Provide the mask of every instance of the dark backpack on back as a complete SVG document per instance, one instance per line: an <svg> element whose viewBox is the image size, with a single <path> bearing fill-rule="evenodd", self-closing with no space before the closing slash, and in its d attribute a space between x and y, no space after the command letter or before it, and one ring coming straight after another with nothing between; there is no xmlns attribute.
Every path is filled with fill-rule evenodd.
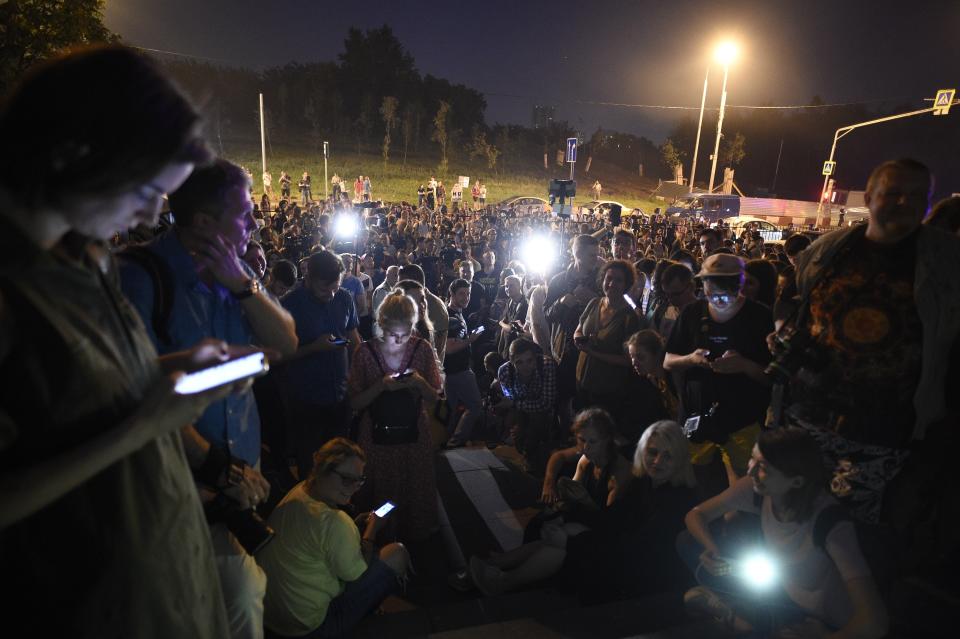
<svg viewBox="0 0 960 639"><path fill-rule="evenodd" d="M174 276L169 267L163 260L144 245L130 245L115 253L115 257L121 262L135 265L147 273L152 283L153 295L152 313L149 319L151 328L160 345L172 345L172 339L169 332L169 323L172 312L174 300Z"/></svg>

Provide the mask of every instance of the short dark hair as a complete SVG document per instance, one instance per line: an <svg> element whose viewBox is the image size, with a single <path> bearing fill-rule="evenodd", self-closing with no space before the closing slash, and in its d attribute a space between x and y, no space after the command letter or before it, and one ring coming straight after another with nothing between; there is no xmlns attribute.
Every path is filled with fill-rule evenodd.
<svg viewBox="0 0 960 639"><path fill-rule="evenodd" d="M412 280L424 285L425 283L425 276L422 267L416 264L408 264L400 267L399 274L399 280Z"/></svg>
<svg viewBox="0 0 960 639"><path fill-rule="evenodd" d="M928 185L927 191L928 195L933 186L933 176L929 168L923 163L911 158L902 158L894 160L889 160L882 163L873 170L867 180L866 189L867 193L871 191L876 181L888 170L912 172L923 175Z"/></svg>
<svg viewBox="0 0 960 639"><path fill-rule="evenodd" d="M327 282L331 282L339 278L345 270L343 263L337 255L327 250L322 250L311 254L307 260L307 275L312 281Z"/></svg>
<svg viewBox="0 0 960 639"><path fill-rule="evenodd" d="M639 260L635 263L635 268L649 277L653 275L655 269L657 264L657 259L646 257Z"/></svg>
<svg viewBox="0 0 960 639"><path fill-rule="evenodd" d="M295 264L288 260L280 260L274 264L270 271L271 276L274 280L278 281L289 288L296 284L297 276L297 268Z"/></svg>
<svg viewBox="0 0 960 639"><path fill-rule="evenodd" d="M808 247L811 243L810 238L802 234L793 234L784 241L783 248L786 255L791 257L798 254Z"/></svg>
<svg viewBox="0 0 960 639"><path fill-rule="evenodd" d="M693 281L693 274L687 266L678 262L669 264L663 271L660 277L660 284L661 288L671 281L679 281L685 285Z"/></svg>
<svg viewBox="0 0 960 639"><path fill-rule="evenodd" d="M619 270L625 279L625 289L629 290L633 286L637 279L637 273L632 263L625 260L610 260L601 267L598 274L598 282L601 288L604 279L607 272L611 270Z"/></svg>
<svg viewBox="0 0 960 639"><path fill-rule="evenodd" d="M698 233L697 237L700 238L704 236L708 236L714 239L718 244L722 242L722 236L720 232L715 228L709 227L705 227Z"/></svg>
<svg viewBox="0 0 960 639"><path fill-rule="evenodd" d="M518 337L510 343L509 349L509 355L511 358L519 356L531 351L537 357L543 357L543 349L533 341L523 337Z"/></svg>
<svg viewBox="0 0 960 639"><path fill-rule="evenodd" d="M628 338L624 344L625 351L631 346L635 348L642 348L655 356L662 357L665 352L666 345L666 341L657 331L650 329L644 329L633 334Z"/></svg>
<svg viewBox="0 0 960 639"><path fill-rule="evenodd" d="M149 180L172 162L204 164L213 156L200 135L200 113L153 61L128 47L117 45L98 45L75 50L36 65L25 74L0 108L0 138L5 146L0 158L0 182L17 202L29 208L61 204L69 197L100 197L120 194Z"/></svg>
<svg viewBox="0 0 960 639"><path fill-rule="evenodd" d="M219 157L209 166L198 168L190 176L175 192L169 195L170 206L177 227L191 227L197 214L205 213L218 219L222 213L225 192L238 186L249 188L249 177L241 167Z"/></svg>
<svg viewBox="0 0 960 639"><path fill-rule="evenodd" d="M456 291L464 288L469 289L471 288L471 283L464 279L458 278L451 282L448 288L448 292L451 297L455 294Z"/></svg>
<svg viewBox="0 0 960 639"><path fill-rule="evenodd" d="M625 229L620 228L616 231L612 239L613 242L622 241L629 242L636 246L636 239L635 235L631 232Z"/></svg>
<svg viewBox="0 0 960 639"><path fill-rule="evenodd" d="M820 446L806 429L791 426L773 429L763 429L758 437L757 446L764 458L769 464L788 477L803 477L804 481L802 486L790 490L785 496L784 501L793 522L805 522L813 516L815 503L818 497L826 492L829 476Z"/></svg>

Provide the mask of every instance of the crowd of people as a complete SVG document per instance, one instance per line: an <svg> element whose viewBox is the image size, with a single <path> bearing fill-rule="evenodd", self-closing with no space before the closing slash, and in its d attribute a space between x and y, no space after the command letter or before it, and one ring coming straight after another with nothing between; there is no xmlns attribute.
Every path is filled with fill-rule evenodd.
<svg viewBox="0 0 960 639"><path fill-rule="evenodd" d="M513 448L518 467L542 480L542 512L528 525L522 547L471 560L449 583L488 596L555 578L589 601L664 591L681 593L687 608L737 633L791 630L805 636L882 637L890 627L886 590L891 578L953 563L956 499L945 474L956 433L960 274L956 197L929 208L933 177L917 160L883 161L871 174L866 191L869 221L815 238L797 232L781 243L764 243L757 232L662 216L611 225L610 220L488 206L485 185L474 183L474 206L447 205L440 180L418 190L418 201L354 207L336 181L332 199L315 201L305 172L296 203L284 172L278 205L270 205L272 178L256 204L247 171L212 154L200 136L197 111L152 63L123 46L103 46L67 54L30 71L0 110L0 205L6 223L0 285L2 408L0 415L0 556L17 585L6 603L19 620L85 636L328 637L345 635L409 577L409 544L429 539L439 531L435 459L439 450L478 446ZM268 353L269 374L189 395L174 389L181 376L253 351ZM776 584L757 592L746 547L764 549L778 568ZM359 177L353 200L370 201L370 180ZM54 91L75 96L69 103L48 98ZM371 512L389 501L394 513Z"/></svg>

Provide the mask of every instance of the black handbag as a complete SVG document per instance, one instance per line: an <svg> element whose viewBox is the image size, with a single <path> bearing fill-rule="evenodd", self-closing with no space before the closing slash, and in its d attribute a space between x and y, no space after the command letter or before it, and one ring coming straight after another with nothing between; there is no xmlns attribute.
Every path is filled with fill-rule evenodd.
<svg viewBox="0 0 960 639"><path fill-rule="evenodd" d="M372 440L375 445L389 445L410 444L418 441L418 427L422 404L422 396L411 388L392 391L383 391L374 401L368 409L372 423ZM387 374L379 360L371 342L365 342L382 374ZM421 345L418 341L402 371L408 369Z"/></svg>

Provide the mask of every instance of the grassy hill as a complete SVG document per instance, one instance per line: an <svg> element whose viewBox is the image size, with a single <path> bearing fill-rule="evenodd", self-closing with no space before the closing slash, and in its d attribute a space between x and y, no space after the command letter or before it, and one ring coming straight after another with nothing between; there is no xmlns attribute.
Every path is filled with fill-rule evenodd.
<svg viewBox="0 0 960 639"><path fill-rule="evenodd" d="M569 177L569 165L544 170L542 164L524 162L524 167L518 168L520 161L507 157L508 171L488 169L485 163L473 162L461 157L452 158L446 175L437 175L437 157L409 155L404 167L401 154L395 153L385 166L381 156L372 154L359 154L354 150L341 152L332 151L328 164L328 180L335 172L349 181L350 192L357 175L370 175L374 198L389 201L415 201L418 185L427 182L432 175L450 187L460 175L470 176L472 185L478 177L488 186L487 203L494 203L515 195L547 197L547 186L551 178ZM589 188L597 178L603 186L602 197L647 211L664 204L650 199L650 193L658 182L594 159L589 175L583 174L587 159L582 156L576 167L578 190L577 203L593 199ZM267 163L274 180L274 190L278 192L278 179L281 170L285 170L293 177L294 186L305 169L312 177L314 197L324 196L323 154L296 149L274 147L274 153L268 154ZM260 170L261 160L259 147L250 146L227 153L227 158L248 168L254 173L254 193L262 193Z"/></svg>

